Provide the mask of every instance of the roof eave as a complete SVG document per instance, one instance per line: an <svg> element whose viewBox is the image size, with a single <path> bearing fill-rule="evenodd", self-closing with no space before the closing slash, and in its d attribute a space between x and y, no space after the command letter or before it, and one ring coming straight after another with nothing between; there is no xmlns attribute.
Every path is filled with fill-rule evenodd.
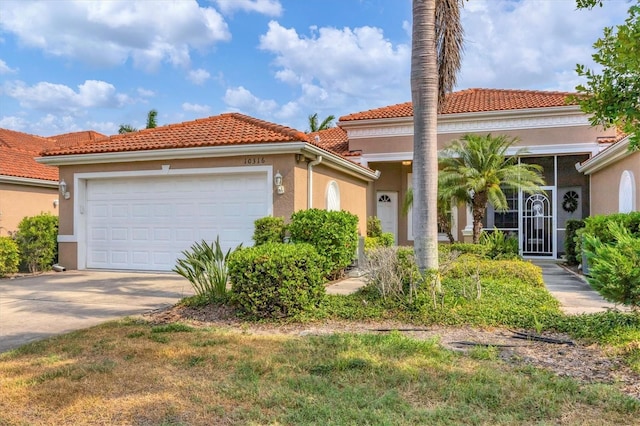
<svg viewBox="0 0 640 426"><path fill-rule="evenodd" d="M582 163L577 163L576 166L577 171L589 175L601 170L625 157L632 154L632 151L629 151L630 136L626 136L626 137L610 146L598 154Z"/></svg>
<svg viewBox="0 0 640 426"><path fill-rule="evenodd" d="M58 188L58 182L53 180L39 179L23 177L19 177L6 175L0 175L0 183L11 184L15 184L19 185L40 187L51 188Z"/></svg>
<svg viewBox="0 0 640 426"><path fill-rule="evenodd" d="M243 155L258 155L306 153L314 155L322 155L330 160L327 164L331 167L344 171L351 175L369 181L377 179L378 175L375 171L366 168L330 151L302 141L296 142L270 143L184 148L177 148L156 150L133 151L81 154L55 155L35 158L37 162L48 165L57 166L63 166L87 164L100 164L141 161L188 159L207 157L225 157Z"/></svg>

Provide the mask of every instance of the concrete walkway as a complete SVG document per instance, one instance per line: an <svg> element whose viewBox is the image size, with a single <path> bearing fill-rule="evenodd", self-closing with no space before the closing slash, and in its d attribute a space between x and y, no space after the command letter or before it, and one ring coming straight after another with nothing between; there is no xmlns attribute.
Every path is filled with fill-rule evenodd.
<svg viewBox="0 0 640 426"><path fill-rule="evenodd" d="M544 283L547 289L561 304L561 309L567 314L576 314L602 312L616 307L621 310L624 310L622 306L617 306L612 303L605 301L598 292L591 288L584 278L564 268L554 261L543 261L537 260L532 262L542 269Z"/></svg>

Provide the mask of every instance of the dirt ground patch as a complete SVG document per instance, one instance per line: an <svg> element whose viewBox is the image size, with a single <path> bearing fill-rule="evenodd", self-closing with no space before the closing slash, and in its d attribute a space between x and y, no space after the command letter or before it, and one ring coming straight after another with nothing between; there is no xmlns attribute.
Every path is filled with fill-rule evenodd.
<svg viewBox="0 0 640 426"><path fill-rule="evenodd" d="M482 329L466 327L443 327L435 326L423 327L395 322L374 322L330 321L298 324L276 324L244 322L235 316L232 309L222 306L210 306L195 308L176 305L172 307L147 314L146 318L156 325L180 321L196 327L216 327L228 330L257 335L282 335L299 336L338 333L381 333L397 330L408 336L418 339L426 339L437 338L444 348L465 353L475 346L492 346L498 349L500 358L509 365L520 366L530 365L550 371L559 376L572 378L582 383L591 383L618 384L621 390L631 396L640 399L640 375L628 368L621 359L605 352L599 345L586 345L578 341L572 341L569 336L555 333L544 333L538 337L554 340L563 341L569 343L553 343L517 338L516 330L496 329Z"/></svg>

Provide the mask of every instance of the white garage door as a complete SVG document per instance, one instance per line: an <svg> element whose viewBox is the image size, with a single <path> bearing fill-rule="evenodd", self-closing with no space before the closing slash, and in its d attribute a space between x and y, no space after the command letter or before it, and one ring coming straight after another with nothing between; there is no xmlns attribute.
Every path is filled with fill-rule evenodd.
<svg viewBox="0 0 640 426"><path fill-rule="evenodd" d="M218 235L225 250L241 244L251 245L255 219L266 216L270 213L271 197L265 172L215 175L164 176L160 177L93 179L87 181L87 268L167 271L172 269L182 250L188 249L194 242L204 239L209 242L214 241Z"/></svg>

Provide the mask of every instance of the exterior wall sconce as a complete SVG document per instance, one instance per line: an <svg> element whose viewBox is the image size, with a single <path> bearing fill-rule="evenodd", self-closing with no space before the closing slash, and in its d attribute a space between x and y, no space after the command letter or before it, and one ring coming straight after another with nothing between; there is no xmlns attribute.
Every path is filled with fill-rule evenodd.
<svg viewBox="0 0 640 426"><path fill-rule="evenodd" d="M412 163L412 161L408 160L404 161L402 161L402 165L406 166L410 166Z"/></svg>
<svg viewBox="0 0 640 426"><path fill-rule="evenodd" d="M283 185L283 178L281 174L280 174L278 170L276 174L274 177L274 183L278 194L281 195L285 193L285 189Z"/></svg>
<svg viewBox="0 0 640 426"><path fill-rule="evenodd" d="M60 193L63 197L65 199L70 199L70 192L67 191L68 187L67 188L67 184L63 178L59 183L59 187Z"/></svg>

